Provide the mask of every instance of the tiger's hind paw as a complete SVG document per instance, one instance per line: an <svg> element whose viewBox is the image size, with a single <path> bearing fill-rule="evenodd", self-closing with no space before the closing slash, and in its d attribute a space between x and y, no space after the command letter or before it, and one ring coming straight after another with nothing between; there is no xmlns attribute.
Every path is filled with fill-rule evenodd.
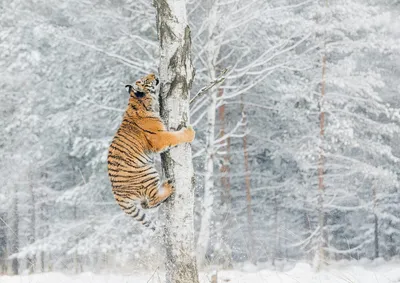
<svg viewBox="0 0 400 283"><path fill-rule="evenodd" d="M173 181L170 179L166 179L168 180L164 181L163 186L163 188L169 191L169 195L173 194L175 191L175 186L173 185Z"/></svg>

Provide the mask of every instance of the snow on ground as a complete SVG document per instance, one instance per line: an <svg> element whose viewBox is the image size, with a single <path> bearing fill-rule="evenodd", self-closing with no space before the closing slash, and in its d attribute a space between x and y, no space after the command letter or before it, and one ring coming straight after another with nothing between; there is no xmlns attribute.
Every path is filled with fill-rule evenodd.
<svg viewBox="0 0 400 283"><path fill-rule="evenodd" d="M400 283L400 263L388 263L377 266L373 265L336 265L318 273L313 272L312 268L308 264L300 263L292 269L284 272L280 272L268 270L263 270L255 272L248 272L236 270L228 270L218 272L218 283ZM141 272L123 275L119 274L101 274L85 273L70 276L60 273L49 273L29 275L13 276L0 276L0 283L77 283L164 283L162 272L153 271L151 272ZM210 283L211 273L201 273L201 283Z"/></svg>

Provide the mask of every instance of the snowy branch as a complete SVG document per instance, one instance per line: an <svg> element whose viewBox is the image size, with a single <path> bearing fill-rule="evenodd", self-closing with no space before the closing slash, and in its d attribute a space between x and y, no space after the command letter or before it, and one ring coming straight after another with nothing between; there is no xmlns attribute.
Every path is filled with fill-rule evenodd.
<svg viewBox="0 0 400 283"><path fill-rule="evenodd" d="M225 75L228 71L228 69L224 69L216 79L212 81L206 86L200 89L193 97L190 101L190 105L191 105L198 99L212 88L217 85L222 83L225 79Z"/></svg>

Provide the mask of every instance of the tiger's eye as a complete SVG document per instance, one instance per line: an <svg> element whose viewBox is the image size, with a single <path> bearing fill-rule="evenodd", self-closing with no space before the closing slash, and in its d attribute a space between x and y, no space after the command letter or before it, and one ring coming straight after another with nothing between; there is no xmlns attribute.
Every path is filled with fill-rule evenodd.
<svg viewBox="0 0 400 283"><path fill-rule="evenodd" d="M138 91L136 92L135 93L135 94L137 98L141 98L145 96L145 93L143 92Z"/></svg>

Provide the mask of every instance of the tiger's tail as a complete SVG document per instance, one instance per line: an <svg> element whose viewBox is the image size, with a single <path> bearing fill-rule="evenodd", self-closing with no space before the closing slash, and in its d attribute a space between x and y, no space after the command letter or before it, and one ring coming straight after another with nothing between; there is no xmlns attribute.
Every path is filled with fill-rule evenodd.
<svg viewBox="0 0 400 283"><path fill-rule="evenodd" d="M155 225L151 220L147 219L148 218L146 214L140 208L136 206L136 204L132 202L128 203L117 198L116 199L116 200L119 205L124 212L128 215L132 217L146 227L149 228L154 231L156 230L156 226Z"/></svg>

